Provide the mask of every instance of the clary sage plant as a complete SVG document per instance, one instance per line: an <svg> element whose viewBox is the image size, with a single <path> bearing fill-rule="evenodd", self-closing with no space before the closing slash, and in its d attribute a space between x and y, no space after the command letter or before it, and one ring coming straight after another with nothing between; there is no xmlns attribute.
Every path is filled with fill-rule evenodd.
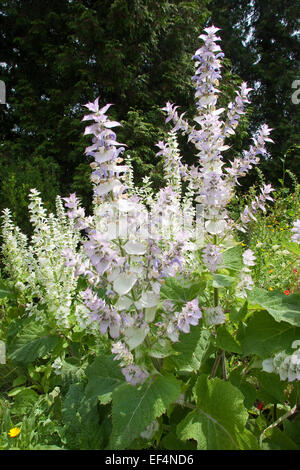
<svg viewBox="0 0 300 470"><path fill-rule="evenodd" d="M250 269L255 265L255 254L237 241L237 231L245 232L258 211L266 211L265 203L272 200L272 185L262 185L259 193L235 220L230 218L228 208L240 179L267 154L266 143L272 141L266 123L257 131L248 150L228 163L223 158L248 103L249 88L245 82L238 89L234 100L225 107L218 107L223 54L219 45L218 28L211 26L200 37L202 44L193 57L195 68L194 82L197 113L192 124L188 123L175 105L168 102L164 108L166 119L173 126L166 140L158 142L158 157L163 158L165 186L155 193L147 176L142 188L135 188L130 157L123 157L126 145L118 142L115 130L120 124L108 118L109 104L99 105L99 98L85 105L89 112L82 119L90 122L83 133L93 138L85 153L91 160L93 191L93 214L87 217L76 194L71 195L57 200L57 214L47 217L37 191L32 190L30 208L34 232L30 243L13 224L8 209L3 216L3 253L7 272L25 306L26 314L42 324L48 342L35 353L26 350L28 361L50 354L52 370L59 383L70 364L69 353L78 345L82 374L76 374L67 395L66 404L75 393L80 404L78 414L86 402L94 409L99 402L111 420L111 432L102 445L116 449L153 447L187 449L256 449L262 447L266 434L259 440L261 433L253 418L255 389L265 385L267 379L294 382L300 379L300 363L296 360L300 327L299 296L265 292L254 287ZM176 136L179 132L195 146L195 166L183 164ZM299 221L296 220L292 242L299 244ZM15 351L13 341L11 358L22 363L21 351Z"/></svg>
<svg viewBox="0 0 300 470"><path fill-rule="evenodd" d="M264 186L250 208L246 207L239 221L230 220L225 208L234 195L234 188L239 178L260 161L258 155L266 155L265 142L270 140L268 127L264 125L253 140L253 145L241 157L234 160L229 168L224 168L222 153L230 147L224 142L234 131L244 110L249 90L244 82L236 93L236 100L225 109L217 107L222 53L216 36L217 28L211 27L201 37L205 44L195 53L196 66L195 83L198 114L194 119L197 125L191 126L176 112L176 107L168 103L164 109L168 115L166 122L173 120L174 126L167 142L158 142L159 154L163 157L167 186L151 197L148 204L130 188L128 195L125 180L128 169L121 156L125 148L117 139L114 129L120 124L110 120L106 114L110 105L99 108L99 99L84 106L91 112L84 117L83 121L94 121L85 130L85 135L92 134L92 145L88 146L85 153L93 158L91 179L94 187L94 216L86 218L75 194L64 198L69 217L79 231L85 228L88 240L83 243L83 255L81 259L70 249L64 250L68 265L87 277L91 286L81 293L84 304L90 313L91 323L97 322L101 334L109 333L112 340L112 351L121 362L126 379L133 384L141 383L160 370L163 358L174 342L178 342L180 332L187 333L202 320L205 327L213 334L215 326L226 322L225 310L229 308L230 299L220 299L218 282L210 282L225 266L223 253L235 244L231 235L234 227L242 230L258 209L265 210L264 203L270 198L271 186ZM205 297L199 306L198 296L179 306L160 294L167 278L177 276L177 282L193 272L199 262L199 253L202 262L199 270L207 280L202 286ZM195 147L199 165L191 168L182 164L176 141L175 131L186 134ZM244 267L239 273L239 281L236 286L242 298L253 285L249 268L254 264L254 256L250 249L242 254ZM182 180L187 181L191 189L188 200L182 205ZM188 202L191 213L194 200L197 204L198 219L192 212L187 219L185 208ZM109 301L98 296L93 288L104 288ZM200 279L195 285L201 285Z"/></svg>

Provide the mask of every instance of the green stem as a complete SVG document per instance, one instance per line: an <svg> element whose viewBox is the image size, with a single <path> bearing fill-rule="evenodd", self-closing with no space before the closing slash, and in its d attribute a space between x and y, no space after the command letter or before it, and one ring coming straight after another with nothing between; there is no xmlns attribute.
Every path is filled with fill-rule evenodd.
<svg viewBox="0 0 300 470"><path fill-rule="evenodd" d="M217 352L214 364L212 370L210 378L214 378L216 374L220 361L222 357L222 353Z"/></svg>
<svg viewBox="0 0 300 470"><path fill-rule="evenodd" d="M226 362L226 360L225 351L223 350L221 354L222 362L222 375L224 380L227 380Z"/></svg>
<svg viewBox="0 0 300 470"><path fill-rule="evenodd" d="M214 306L217 307L219 303L219 295L218 288L214 288Z"/></svg>

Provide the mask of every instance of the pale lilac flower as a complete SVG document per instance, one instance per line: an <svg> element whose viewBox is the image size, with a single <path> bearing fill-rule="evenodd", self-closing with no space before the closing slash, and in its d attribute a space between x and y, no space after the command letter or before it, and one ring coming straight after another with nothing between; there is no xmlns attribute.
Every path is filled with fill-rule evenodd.
<svg viewBox="0 0 300 470"><path fill-rule="evenodd" d="M120 370L123 374L127 382L135 386L135 385L144 383L147 378L149 377L149 373L147 371L143 370L138 366L134 364L131 364Z"/></svg>
<svg viewBox="0 0 300 470"><path fill-rule="evenodd" d="M62 198L65 202L65 206L72 209L77 208L78 204L79 204L79 200L76 196L76 193L71 193L69 197Z"/></svg>
<svg viewBox="0 0 300 470"><path fill-rule="evenodd" d="M174 303L170 300L164 300L163 304L164 312L168 314L169 313L173 312L175 307Z"/></svg>
<svg viewBox="0 0 300 470"><path fill-rule="evenodd" d="M194 299L194 300L186 303L181 312L177 312L175 315L176 322L179 330L185 333L190 333L190 325L196 326L198 323L200 318L202 318L202 313L198 305L198 299Z"/></svg>
<svg viewBox="0 0 300 470"><path fill-rule="evenodd" d="M202 258L205 265L210 272L216 272L222 263L222 255L220 247L219 247L215 245L209 244L203 249L202 254Z"/></svg>
<svg viewBox="0 0 300 470"><path fill-rule="evenodd" d="M300 244L300 219L299 219L295 221L292 229L290 230L294 233L291 238L292 241Z"/></svg>
<svg viewBox="0 0 300 470"><path fill-rule="evenodd" d="M117 342L112 344L111 352L116 355L115 356L114 360L118 360L122 361L122 364L125 365L132 364L134 360L134 358L132 354L128 349L125 344L120 341Z"/></svg>
<svg viewBox="0 0 300 470"><path fill-rule="evenodd" d="M243 261L245 266L253 266L255 265L255 261L256 257L255 258L254 253L251 249L247 249L243 254Z"/></svg>
<svg viewBox="0 0 300 470"><path fill-rule="evenodd" d="M285 351L281 351L275 354L274 358L268 358L262 362L262 366L263 370L270 373L273 372L279 374L281 382L287 380L290 382L297 380L298 382L300 379L300 349L296 347L294 352L289 355Z"/></svg>
<svg viewBox="0 0 300 470"><path fill-rule="evenodd" d="M237 292L240 297L245 298L247 297L247 290L252 290L253 286L254 286L254 282L248 268L243 268L241 272L240 273L240 277L241 279L237 286Z"/></svg>
<svg viewBox="0 0 300 470"><path fill-rule="evenodd" d="M248 96L249 92L253 89L247 87L247 83L243 82L241 85L239 90L235 92L237 96L236 97L234 102L230 102L228 106L227 118L226 122L224 126L224 132L226 136L231 135L235 133L234 129L236 128L239 122L242 115L245 114L245 104L249 104Z"/></svg>
<svg viewBox="0 0 300 470"><path fill-rule="evenodd" d="M119 314L115 308L109 305L107 305L104 299L101 299L89 288L82 292L81 291L81 295L87 308L90 310L90 316L92 321L98 323L99 327L99 331L104 335L109 330L110 335L114 340L120 336L121 318Z"/></svg>

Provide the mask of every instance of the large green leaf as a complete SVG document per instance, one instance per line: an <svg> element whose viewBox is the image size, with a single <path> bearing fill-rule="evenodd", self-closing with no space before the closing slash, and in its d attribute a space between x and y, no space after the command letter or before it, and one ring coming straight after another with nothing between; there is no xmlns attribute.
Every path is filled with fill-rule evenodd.
<svg viewBox="0 0 300 470"><path fill-rule="evenodd" d="M171 377L158 376L140 386L135 387L129 384L124 384L117 388L113 393L112 419L113 425L113 429L110 447L112 449L128 449L132 441L136 439L153 421L164 413L168 409L169 405L177 400L181 391L180 384L175 378Z"/></svg>
<svg viewBox="0 0 300 470"><path fill-rule="evenodd" d="M187 440L191 439L197 441L197 450L233 450L254 449L258 449L258 442L252 433L245 428L248 417L248 414L243 402L244 398L243 394L233 385L218 378L210 379L204 373L198 379L194 389L194 393L197 405L196 409L189 413L186 417L177 427L177 435L182 440Z"/></svg>
<svg viewBox="0 0 300 470"><path fill-rule="evenodd" d="M300 449L300 418L299 413L292 421L288 419L284 420L283 424L284 430L285 433L295 442L299 449Z"/></svg>
<svg viewBox="0 0 300 470"><path fill-rule="evenodd" d="M222 265L230 270L235 271L239 271L241 270L243 266L242 251L242 247L239 245L228 249L223 252L222 255L223 262Z"/></svg>
<svg viewBox="0 0 300 470"><path fill-rule="evenodd" d="M60 372L60 376L62 381L62 385L61 385L63 393L68 390L71 384L79 382L83 379L84 375L84 367L80 363L80 361L75 358L70 358L62 361L62 366Z"/></svg>
<svg viewBox="0 0 300 470"><path fill-rule="evenodd" d="M39 398L39 396L37 392L30 388L26 388L24 386L22 390L14 396L14 399L13 404L10 410L13 415L17 415L19 416L24 414L24 415L31 411ZM8 395L11 396L13 395Z"/></svg>
<svg viewBox="0 0 300 470"><path fill-rule="evenodd" d="M237 340L241 343L244 355L252 354L256 354L264 359L269 357L277 351L289 348L294 340L299 339L300 335L300 329L286 322L277 322L265 311L257 311L251 316L245 329L238 331Z"/></svg>
<svg viewBox="0 0 300 470"><path fill-rule="evenodd" d="M257 378L259 383L258 398L265 402L274 403L283 403L285 400L285 395L286 383L283 381L281 381L279 375L274 373L270 373L260 370L255 370L254 373L255 377Z"/></svg>
<svg viewBox="0 0 300 470"><path fill-rule="evenodd" d="M114 360L113 356L104 356L104 355L96 358L90 366L86 370L86 374L88 377L88 383L86 389L86 394L88 398L99 397L102 403L108 403L111 399L111 395L114 389L124 383L125 379L120 369L119 363Z"/></svg>
<svg viewBox="0 0 300 470"><path fill-rule="evenodd" d="M242 349L240 344L236 341L235 337L228 331L228 327L225 325L221 325L217 328L216 345L221 349L223 349L228 352L238 353L242 353Z"/></svg>
<svg viewBox="0 0 300 470"><path fill-rule="evenodd" d="M274 427L267 431L266 434L264 441L263 439L262 448L265 450L300 450L299 446L290 436L285 433L281 431L276 427Z"/></svg>
<svg viewBox="0 0 300 470"><path fill-rule="evenodd" d="M174 301L172 302L186 303L196 298L201 290L201 283L192 283L175 278L170 278L165 279L165 284L161 287L160 294L162 299L168 299Z"/></svg>
<svg viewBox="0 0 300 470"><path fill-rule="evenodd" d="M300 326L300 294L293 294L287 295L276 292L265 291L265 290L258 288L254 288L249 294L248 298L250 302L254 305L258 305L262 307L270 313L277 322L284 321L296 326Z"/></svg>
<svg viewBox="0 0 300 470"><path fill-rule="evenodd" d="M233 370L230 374L229 377L229 381L244 394L244 402L245 406L248 410L252 408L256 398L256 390L254 386L246 380L246 377L241 373L243 369L239 368L237 370Z"/></svg>
<svg viewBox="0 0 300 470"><path fill-rule="evenodd" d="M84 391L84 385L80 383L76 383L71 385L67 394L62 403L62 419L65 426L65 433L67 441L67 447L70 449L79 449L83 450L88 449L100 449L103 444L103 430L100 424L99 415L97 409L97 402L96 398L87 398Z"/></svg>
<svg viewBox="0 0 300 470"><path fill-rule="evenodd" d="M248 300L246 300L241 308L238 309L234 306L233 305L230 309L229 315L229 319L234 323L237 323L243 321L248 313Z"/></svg>
<svg viewBox="0 0 300 470"><path fill-rule="evenodd" d="M166 367L170 369L176 368L179 372L196 372L200 368L202 360L209 346L211 337L210 331L202 326L202 322L197 326L192 326L189 334L182 333L180 334L179 341L173 344L173 350L177 352L178 356L172 356L167 359L165 363Z"/></svg>
<svg viewBox="0 0 300 470"><path fill-rule="evenodd" d="M232 277L227 275L219 274L215 274L214 277L212 286L215 288L223 288L223 287L227 288L231 286L235 281L236 280Z"/></svg>
<svg viewBox="0 0 300 470"><path fill-rule="evenodd" d="M29 321L13 343L9 345L8 352L9 358L17 362L26 364L34 361L38 358L40 358L52 352L57 345L63 340L60 337L49 333L38 323L34 321Z"/></svg>
<svg viewBox="0 0 300 470"><path fill-rule="evenodd" d="M196 447L193 441L183 441L179 439L178 438L174 432L170 432L161 440L160 445L164 448L168 450L196 450Z"/></svg>

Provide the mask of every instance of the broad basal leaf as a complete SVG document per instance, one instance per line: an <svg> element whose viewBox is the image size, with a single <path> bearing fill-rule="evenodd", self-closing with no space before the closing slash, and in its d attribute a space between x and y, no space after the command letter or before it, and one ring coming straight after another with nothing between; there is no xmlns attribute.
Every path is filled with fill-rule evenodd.
<svg viewBox="0 0 300 470"><path fill-rule="evenodd" d="M277 351L286 349L290 347L293 341L300 338L300 329L288 323L275 321L274 318L265 311L256 311L251 317L248 322L247 326L244 330L240 330L237 336L237 340L241 343L244 354L256 354L265 360Z"/></svg>
<svg viewBox="0 0 300 470"><path fill-rule="evenodd" d="M201 286L200 283L192 283L184 282L177 278L166 278L165 282L160 291L160 295L162 299L168 299L174 301L172 302L186 303L196 298L201 290Z"/></svg>
<svg viewBox="0 0 300 470"><path fill-rule="evenodd" d="M299 445L289 436L285 433L280 430L276 427L267 430L265 438L262 443L263 450L300 450Z"/></svg>
<svg viewBox="0 0 300 470"><path fill-rule="evenodd" d="M259 370L254 370L253 372L259 383L258 397L263 401L271 403L283 403L285 400L285 394L284 394L286 387L286 383L283 381L281 381L279 375L274 373L269 373Z"/></svg>
<svg viewBox="0 0 300 470"><path fill-rule="evenodd" d="M218 288L227 288L231 286L235 281L235 280L233 277L225 275L220 274L216 274L214 277L213 282L213 287Z"/></svg>
<svg viewBox="0 0 300 470"><path fill-rule="evenodd" d="M96 358L90 366L86 370L86 374L88 377L88 383L85 392L88 398L97 397L101 397L103 402L109 402L111 399L111 395L114 389L124 383L125 379L120 369L119 362L114 360L113 356L104 356L104 355Z"/></svg>
<svg viewBox="0 0 300 470"><path fill-rule="evenodd" d="M9 356L12 360L26 364L34 361L38 358L45 356L54 350L54 348L63 340L58 336L50 334L39 324L34 321L30 321L20 333L14 343L9 345Z"/></svg>
<svg viewBox="0 0 300 470"><path fill-rule="evenodd" d="M234 336L229 332L227 327L224 325L220 325L217 330L216 343L219 348L224 350L228 352L238 353L241 354L242 350L241 346Z"/></svg>
<svg viewBox="0 0 300 470"><path fill-rule="evenodd" d="M229 377L229 381L237 388L241 391L244 396L244 403L246 408L249 409L253 407L256 397L256 390L254 386L246 380L246 377L241 373L242 371L240 367L238 370L234 370L230 373Z"/></svg>
<svg viewBox="0 0 300 470"><path fill-rule="evenodd" d="M197 449L202 450L235 450L254 449L258 448L258 442L252 433L245 428L248 417L248 414L243 402L244 398L243 394L233 385L218 378L210 379L204 373L198 379L194 389L194 393L197 406L195 410L189 413L186 417L177 427L177 435L182 440L193 440L197 442Z"/></svg>
<svg viewBox="0 0 300 470"><path fill-rule="evenodd" d="M84 391L84 387L82 383L77 383L71 385L67 394L63 400L62 407L62 419L65 426L65 433L67 440L67 449L79 449L83 450L92 449L100 449L103 445L103 430L101 426L97 409L97 402L96 398L87 398Z"/></svg>
<svg viewBox="0 0 300 470"><path fill-rule="evenodd" d="M113 393L113 397L112 416L113 428L110 448L115 450L118 449L126 449L130 448L130 443L138 437L152 422L166 411L170 404L176 401L181 393L180 384L172 377L158 376L140 386L133 386L129 384L120 385Z"/></svg>
<svg viewBox="0 0 300 470"><path fill-rule="evenodd" d="M202 322L197 326L192 326L189 334L182 333L180 334L179 341L173 344L172 349L179 354L178 355L169 357L166 362L166 368L171 369L175 368L181 372L190 372L199 370L203 358L209 346L211 337L210 331L202 326Z"/></svg>
<svg viewBox="0 0 300 470"><path fill-rule="evenodd" d="M254 288L249 294L248 298L250 302L254 305L258 305L262 307L269 312L277 322L284 321L296 326L300 326L300 294L292 294L288 295L282 294L278 292L272 292L257 288Z"/></svg>
<svg viewBox="0 0 300 470"><path fill-rule="evenodd" d="M242 252L242 248L240 245L233 247L226 250L222 253L222 257L223 261L222 266L230 270L235 271L239 271L241 270L243 266Z"/></svg>

